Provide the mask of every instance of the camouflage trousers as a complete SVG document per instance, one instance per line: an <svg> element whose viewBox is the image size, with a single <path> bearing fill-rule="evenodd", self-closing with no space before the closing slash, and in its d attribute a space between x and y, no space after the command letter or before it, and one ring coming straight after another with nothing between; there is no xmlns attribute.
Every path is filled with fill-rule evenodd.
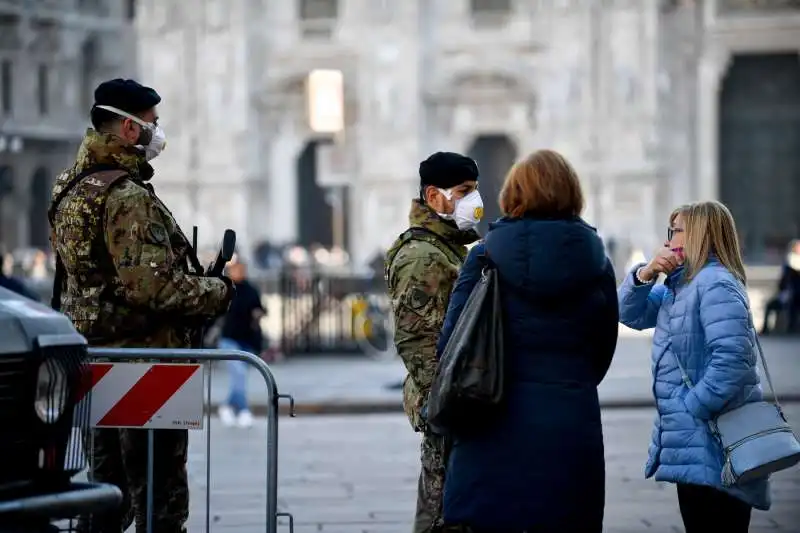
<svg viewBox="0 0 800 533"><path fill-rule="evenodd" d="M148 443L147 430L129 429L97 429L93 431L94 440L91 454L92 481L112 484L118 487L123 495L122 507L115 512L101 516L83 517L78 527L78 532L95 533L122 533L135 521L135 533L145 533L147 522L147 459ZM186 533L185 523L188 519L189 493L186 465L188 454L188 430L154 430L153 445L153 531L160 533Z"/></svg>
<svg viewBox="0 0 800 533"><path fill-rule="evenodd" d="M441 533L445 531L443 522L442 509L445 473L450 447L449 439L425 431L422 438L421 449L421 471L419 479L416 512L413 533Z"/></svg>

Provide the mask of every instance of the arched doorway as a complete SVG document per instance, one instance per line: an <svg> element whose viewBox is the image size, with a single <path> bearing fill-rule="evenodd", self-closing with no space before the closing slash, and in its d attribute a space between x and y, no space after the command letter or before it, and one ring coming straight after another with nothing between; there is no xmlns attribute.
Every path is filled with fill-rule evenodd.
<svg viewBox="0 0 800 533"><path fill-rule="evenodd" d="M12 166L0 166L0 250L5 246L10 246L13 235L11 232L10 224L6 223L5 218L7 214L5 209L7 206L14 189L13 171Z"/></svg>
<svg viewBox="0 0 800 533"><path fill-rule="evenodd" d="M41 249L47 249L49 246L49 223L47 216L50 200L50 175L46 168L40 167L34 173L31 181L29 201L29 242L30 246Z"/></svg>
<svg viewBox="0 0 800 533"><path fill-rule="evenodd" d="M349 242L347 216L349 209L349 196L347 188L343 187L338 192L341 196L337 199L336 192L319 186L317 182L317 148L321 141L317 140L309 140L299 154L297 161L297 190L298 244L308 247L317 244L330 249L335 243L334 236L335 216L340 216L344 218L344 223L339 225L344 226L342 246L348 250Z"/></svg>
<svg viewBox="0 0 800 533"><path fill-rule="evenodd" d="M479 187L484 203L484 217L478 228L482 235L487 231L489 222L496 220L501 214L498 199L506 174L515 161L517 156L515 146L509 137L505 135L481 135L476 138L468 150L468 155L477 161L480 174Z"/></svg>
<svg viewBox="0 0 800 533"><path fill-rule="evenodd" d="M800 57L795 53L735 56L722 85L720 105L719 144L720 200L728 206L735 217L746 260L751 263L778 263L783 259L788 241L800 237L800 114Z"/></svg>

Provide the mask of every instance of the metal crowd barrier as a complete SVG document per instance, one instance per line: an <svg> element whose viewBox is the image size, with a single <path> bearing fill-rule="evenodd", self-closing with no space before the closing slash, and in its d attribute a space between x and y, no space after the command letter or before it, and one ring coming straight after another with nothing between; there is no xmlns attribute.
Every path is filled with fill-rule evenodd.
<svg viewBox="0 0 800 533"><path fill-rule="evenodd" d="M290 416L294 416L294 401L293 396L279 393L276 381L268 365L259 357L245 351L214 349L166 349L144 348L89 348L89 354L95 360L100 359L112 362L122 363L145 359L147 363L192 363L198 361L210 362L227 360L244 362L255 368L263 378L268 390L267 445L266 500L266 533L278 533L278 518L287 518L290 532L294 530L294 520L291 513L278 513L278 434L279 402L282 398L289 401ZM206 365L208 376L206 384L206 481L206 532L210 532L211 468L211 370L210 365ZM147 500L147 532L153 533L152 515L153 507L153 429L148 429Z"/></svg>

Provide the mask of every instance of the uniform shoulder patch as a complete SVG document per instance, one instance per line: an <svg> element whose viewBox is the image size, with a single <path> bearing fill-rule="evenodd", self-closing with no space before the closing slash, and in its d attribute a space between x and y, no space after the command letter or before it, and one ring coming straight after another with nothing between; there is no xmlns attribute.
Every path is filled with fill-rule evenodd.
<svg viewBox="0 0 800 533"><path fill-rule="evenodd" d="M88 185L89 185L97 187L103 187L107 185L104 181L98 179L92 176L88 177L83 181Z"/></svg>
<svg viewBox="0 0 800 533"><path fill-rule="evenodd" d="M154 222L148 223L147 232L148 241L154 244L163 244L167 241L168 237L167 231L164 225Z"/></svg>
<svg viewBox="0 0 800 533"><path fill-rule="evenodd" d="M408 302L410 307L415 310L420 310L426 307L430 301L431 297L428 293L423 290L419 288L414 288L411 292Z"/></svg>

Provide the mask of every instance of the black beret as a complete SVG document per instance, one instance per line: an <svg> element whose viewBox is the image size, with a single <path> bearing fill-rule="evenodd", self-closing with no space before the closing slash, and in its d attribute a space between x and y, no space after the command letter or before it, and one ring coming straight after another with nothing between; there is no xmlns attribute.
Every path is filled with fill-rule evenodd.
<svg viewBox="0 0 800 533"><path fill-rule="evenodd" d="M476 181L479 177L479 170L476 162L471 158L454 152L437 152L420 163L419 169L420 183L422 187L433 186L444 189L448 189L469 181Z"/></svg>
<svg viewBox="0 0 800 533"><path fill-rule="evenodd" d="M160 103L161 98L153 88L143 86L134 80L118 78L101 83L94 92L95 105L104 105L114 107L131 114L137 114L149 110Z"/></svg>

